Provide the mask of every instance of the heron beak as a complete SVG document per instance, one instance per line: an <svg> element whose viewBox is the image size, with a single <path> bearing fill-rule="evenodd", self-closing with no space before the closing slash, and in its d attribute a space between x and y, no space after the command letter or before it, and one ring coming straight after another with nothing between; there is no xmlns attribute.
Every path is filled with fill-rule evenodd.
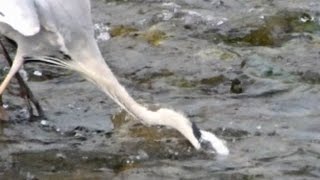
<svg viewBox="0 0 320 180"><path fill-rule="evenodd" d="M203 149L207 148L210 149L214 149L215 152L220 155L229 155L229 150L226 145L226 143L225 141L220 139L217 137L212 133L204 130L200 130L201 134L201 138L199 141Z"/></svg>
<svg viewBox="0 0 320 180"><path fill-rule="evenodd" d="M218 154L219 155L229 155L229 150L226 145L226 143L225 141L220 139L217 137L212 133L204 130L200 130L193 121L192 126L194 136L198 139L198 140L201 146L201 150L202 149L208 152L213 152Z"/></svg>

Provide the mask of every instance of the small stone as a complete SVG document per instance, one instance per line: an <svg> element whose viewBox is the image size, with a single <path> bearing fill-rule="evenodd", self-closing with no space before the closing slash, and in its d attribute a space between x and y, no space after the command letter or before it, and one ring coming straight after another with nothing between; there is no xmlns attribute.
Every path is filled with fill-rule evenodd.
<svg viewBox="0 0 320 180"><path fill-rule="evenodd" d="M42 126L48 126L49 122L48 124L48 121L44 120L41 120L40 123Z"/></svg>
<svg viewBox="0 0 320 180"><path fill-rule="evenodd" d="M66 156L62 153L57 153L56 156L56 158L61 159L66 159Z"/></svg>
<svg viewBox="0 0 320 180"><path fill-rule="evenodd" d="M140 160L144 160L149 159L149 155L143 150L139 149L141 150L138 150L138 155L140 159Z"/></svg>
<svg viewBox="0 0 320 180"><path fill-rule="evenodd" d="M233 81L232 79L230 91L233 93L239 94L243 92L243 88L240 80L238 79L234 79Z"/></svg>
<svg viewBox="0 0 320 180"><path fill-rule="evenodd" d="M225 22L222 20L219 21L215 24L218 26L223 24Z"/></svg>
<svg viewBox="0 0 320 180"><path fill-rule="evenodd" d="M42 76L42 72L37 70L32 73L36 76Z"/></svg>

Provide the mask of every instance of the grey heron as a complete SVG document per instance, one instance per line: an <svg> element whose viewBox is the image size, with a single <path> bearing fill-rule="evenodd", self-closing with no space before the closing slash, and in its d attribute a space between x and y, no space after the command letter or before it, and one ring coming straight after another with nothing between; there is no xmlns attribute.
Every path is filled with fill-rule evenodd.
<svg viewBox="0 0 320 180"><path fill-rule="evenodd" d="M170 109L164 108L154 111L149 110L145 107L135 101L118 81L115 76L106 63L100 52L97 44L94 38L94 31L91 18L91 7L90 0L0 0L0 33L16 42L18 47L12 66L0 87L0 95L3 93L10 80L21 67L25 61L38 61L47 63L76 71L80 73L85 78L97 86L122 108L142 123L148 125L161 125L168 126L177 130L189 140L196 149L206 148L210 148L219 154L226 155L230 153L224 142L208 131L198 129L198 127L182 114Z"/></svg>

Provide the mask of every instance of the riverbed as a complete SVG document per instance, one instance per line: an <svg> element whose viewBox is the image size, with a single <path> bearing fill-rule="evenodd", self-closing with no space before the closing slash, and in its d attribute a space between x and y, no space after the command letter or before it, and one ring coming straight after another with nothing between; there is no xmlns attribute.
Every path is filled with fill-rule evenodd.
<svg viewBox="0 0 320 180"><path fill-rule="evenodd" d="M132 96L139 102L149 107L167 107L182 112L201 128L213 132L222 139L226 140L231 154L225 158L214 154L194 150L190 143L174 130L164 127L146 127L124 112L109 98L90 83L77 74L71 71L35 64L29 64L24 66L29 78L28 83L44 109L47 119L29 120L25 104L21 98L7 91L2 98L11 118L10 122L0 124L0 179L173 179L282 179L320 179L320 73L320 2L316 0L243 1L231 0L92 0L92 10L97 42L107 63Z"/></svg>

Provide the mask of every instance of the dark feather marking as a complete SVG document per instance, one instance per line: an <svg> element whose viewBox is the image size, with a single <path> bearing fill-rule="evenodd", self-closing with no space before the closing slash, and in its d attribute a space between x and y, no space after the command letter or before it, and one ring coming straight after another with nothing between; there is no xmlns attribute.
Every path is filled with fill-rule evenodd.
<svg viewBox="0 0 320 180"><path fill-rule="evenodd" d="M198 140L200 140L201 136L201 133L199 129L195 123L193 121L192 124L193 133Z"/></svg>
<svg viewBox="0 0 320 180"><path fill-rule="evenodd" d="M58 58L56 56L52 55L45 55L44 57L48 59L48 58L52 59L50 58Z"/></svg>
<svg viewBox="0 0 320 180"><path fill-rule="evenodd" d="M24 64L33 63L41 63L50 65L57 66L56 64L51 63L39 60L35 59L25 59L26 61L25 60Z"/></svg>
<svg viewBox="0 0 320 180"><path fill-rule="evenodd" d="M25 64L32 63L41 63L50 65L57 66L57 64L52 63L48 62L38 59L37 58L37 57L28 56L24 56L23 59L25 60ZM50 57L47 57L47 59L53 60L52 59L50 59ZM56 58L53 56L52 55L51 58L52 58Z"/></svg>
<svg viewBox="0 0 320 180"><path fill-rule="evenodd" d="M62 51L59 51L59 53L63 55L63 59L66 60L72 60L72 58L68 55Z"/></svg>

